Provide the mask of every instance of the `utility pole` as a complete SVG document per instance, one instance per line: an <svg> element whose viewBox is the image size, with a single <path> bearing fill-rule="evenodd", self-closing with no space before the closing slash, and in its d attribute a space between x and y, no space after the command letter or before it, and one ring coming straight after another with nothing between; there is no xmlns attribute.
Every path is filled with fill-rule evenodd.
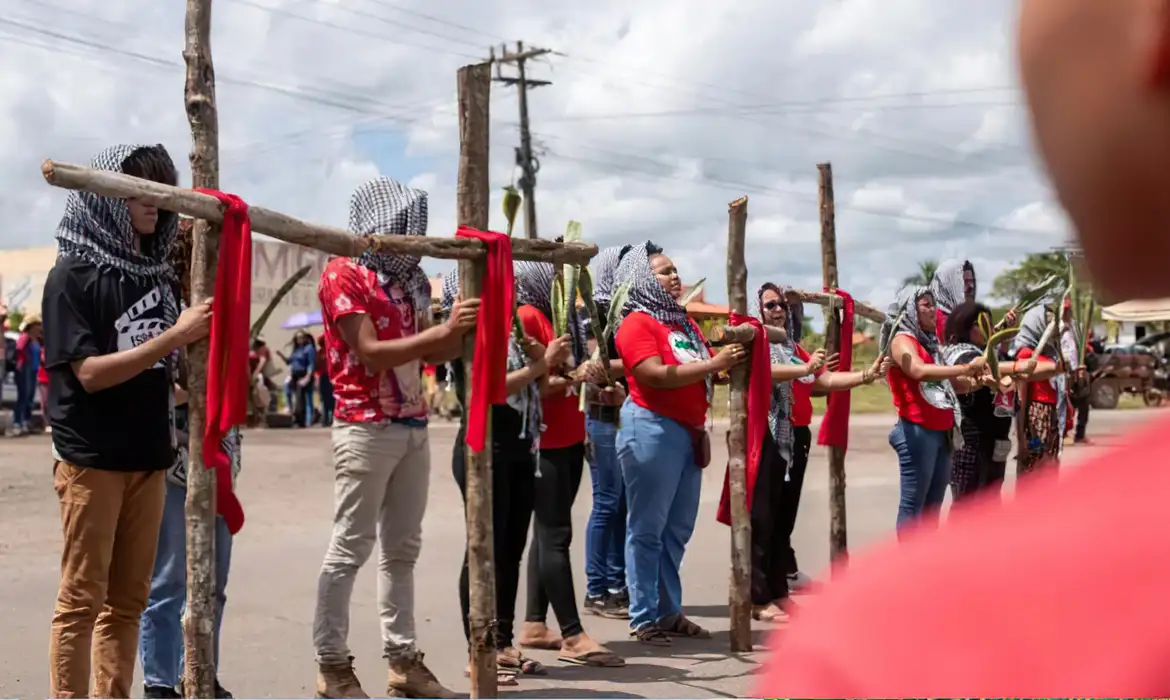
<svg viewBox="0 0 1170 700"><path fill-rule="evenodd" d="M528 60L551 53L551 49L533 48L525 50L522 42L516 41L516 51L510 53L506 44L501 46L500 56L496 55L495 48L492 47L489 62L496 66L496 77L492 80L518 88L521 145L515 149L516 163L521 169L522 173L518 183L522 193L525 210L525 236L530 239L537 238L537 228L534 192L539 163L532 153L528 113L527 89L550 85L552 81L528 79L526 73L525 65ZM504 76L501 69L502 64L515 65L517 76L513 77Z"/></svg>

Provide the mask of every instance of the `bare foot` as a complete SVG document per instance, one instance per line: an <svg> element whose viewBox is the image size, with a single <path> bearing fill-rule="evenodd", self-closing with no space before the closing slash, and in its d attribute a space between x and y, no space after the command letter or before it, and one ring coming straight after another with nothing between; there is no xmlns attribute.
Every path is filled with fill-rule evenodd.
<svg viewBox="0 0 1170 700"><path fill-rule="evenodd" d="M525 622L517 640L521 647L538 649L559 650L562 644L561 637L549 629L545 623L539 622Z"/></svg>
<svg viewBox="0 0 1170 700"><path fill-rule="evenodd" d="M788 616L786 612L775 602L762 606L753 606L752 617L757 620L767 622L775 622L786 621Z"/></svg>

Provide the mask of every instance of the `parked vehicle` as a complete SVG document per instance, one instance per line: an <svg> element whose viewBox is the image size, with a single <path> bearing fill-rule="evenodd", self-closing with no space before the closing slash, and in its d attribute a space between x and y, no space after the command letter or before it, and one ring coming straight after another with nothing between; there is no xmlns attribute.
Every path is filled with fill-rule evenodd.
<svg viewBox="0 0 1170 700"><path fill-rule="evenodd" d="M1099 368L1094 374L1091 386L1090 402L1093 409L1112 409L1117 407L1123 395L1130 394L1141 397L1147 406L1155 407L1160 405L1170 389L1170 369L1167 358L1170 342L1170 333L1161 333L1146 337L1132 344L1106 346Z"/></svg>

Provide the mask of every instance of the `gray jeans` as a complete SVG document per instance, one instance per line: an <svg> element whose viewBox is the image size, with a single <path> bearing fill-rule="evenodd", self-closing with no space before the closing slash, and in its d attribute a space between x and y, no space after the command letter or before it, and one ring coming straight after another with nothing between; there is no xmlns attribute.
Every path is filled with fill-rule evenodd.
<svg viewBox="0 0 1170 700"><path fill-rule="evenodd" d="M430 467L427 429L391 423L349 423L337 421L332 430L335 472L335 513L332 535L320 573L313 632L317 663L345 663L351 656L347 643L350 604L356 573L372 554L376 542L379 546L377 591L384 652L387 657L414 653L417 647L414 614L414 569L421 545L421 528L427 500Z"/></svg>

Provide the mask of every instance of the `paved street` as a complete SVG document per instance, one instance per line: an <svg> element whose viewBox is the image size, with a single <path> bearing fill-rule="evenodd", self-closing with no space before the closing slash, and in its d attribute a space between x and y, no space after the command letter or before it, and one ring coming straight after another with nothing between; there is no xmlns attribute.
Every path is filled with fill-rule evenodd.
<svg viewBox="0 0 1170 700"><path fill-rule="evenodd" d="M314 673L310 635L317 574L330 530L332 487L328 433L322 429L253 431L246 434L240 490L249 521L236 540L223 641L221 678L237 697L312 697ZM625 623L586 616L586 630L629 660L626 668L602 670L563 667L551 652L530 653L551 668L547 678L521 680L521 685L501 694L511 697L734 697L749 693L761 652L732 657L727 650L728 529L714 521L726 458L721 426L711 467L706 471L699 525L687 553L683 572L687 613L716 633L711 641L684 641L663 652L627 641ZM60 535L58 509L50 475L49 437L0 441L0 674L0 697L43 698L47 691L47 657L49 621L58 582ZM457 576L465 540L461 501L449 467L454 426L443 423L432 428L433 478L422 553L417 572L418 625L427 661L445 683L466 693L465 646L458 617ZM892 534L898 491L897 464L885 438L893 418L880 415L855 415L847 464L850 545L855 552ZM816 574L826 568L828 556L827 471L824 451L815 447L795 538L803 569ZM353 604L351 641L366 688L376 695L384 686L371 563L361 574ZM1127 430L1160 414L1148 411L1094 412L1091 427L1096 446L1068 449L1066 459L1071 465L1120 440ZM573 553L579 598L584 589L583 530L591 502L586 482L574 508L575 536ZM756 636L763 649L765 626ZM524 595L522 587L518 615L522 616Z"/></svg>

